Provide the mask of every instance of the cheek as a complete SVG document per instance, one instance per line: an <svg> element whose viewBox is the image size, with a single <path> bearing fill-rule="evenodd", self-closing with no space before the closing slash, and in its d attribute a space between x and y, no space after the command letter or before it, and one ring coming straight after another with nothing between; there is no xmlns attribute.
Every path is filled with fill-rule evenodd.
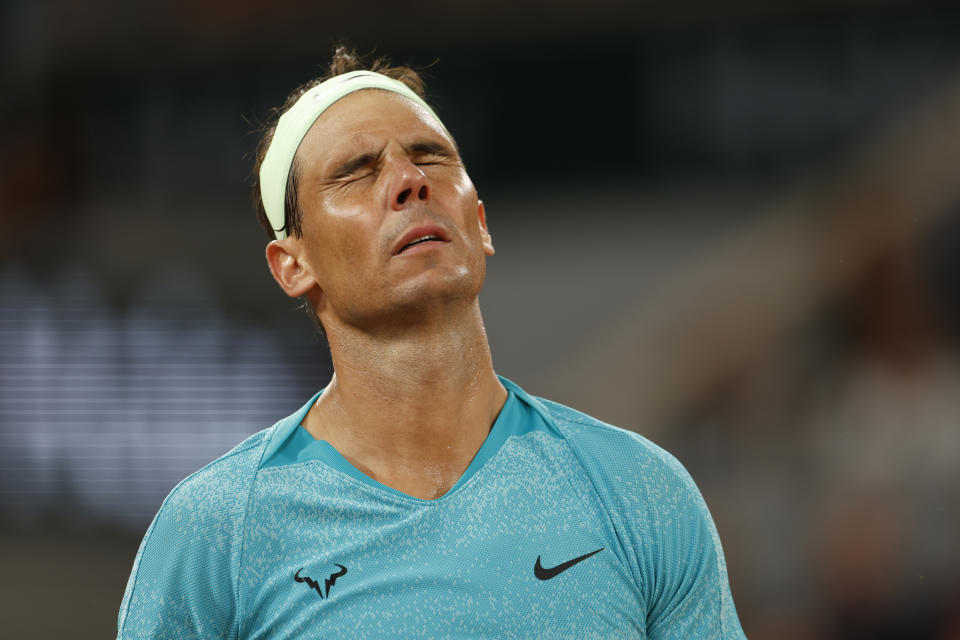
<svg viewBox="0 0 960 640"><path fill-rule="evenodd" d="M372 230L366 228L368 224L363 207L348 204L341 195L326 195L317 200L310 209L304 211L303 231L305 236L319 254L334 256L340 259L348 259L369 250L364 248L371 237Z"/></svg>
<svg viewBox="0 0 960 640"><path fill-rule="evenodd" d="M448 180L446 185L438 181L434 187L434 199L440 207L457 215L459 223L473 235L473 227L477 225L478 199L476 190L469 178L462 174L457 180Z"/></svg>
<svg viewBox="0 0 960 640"><path fill-rule="evenodd" d="M323 288L350 286L350 283L369 270L374 257L373 231L360 224L358 217L348 218L325 219L323 224L315 225L314 232L309 241L309 249L312 262L315 267L317 279Z"/></svg>
<svg viewBox="0 0 960 640"><path fill-rule="evenodd" d="M452 185L455 196L459 199L464 200L472 200L475 204L477 200L477 194L476 189L466 172L460 171L457 179L452 181Z"/></svg>

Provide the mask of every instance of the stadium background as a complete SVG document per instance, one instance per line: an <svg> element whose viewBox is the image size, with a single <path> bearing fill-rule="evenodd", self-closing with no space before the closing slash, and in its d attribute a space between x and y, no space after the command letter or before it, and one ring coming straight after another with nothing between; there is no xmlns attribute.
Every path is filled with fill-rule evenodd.
<svg viewBox="0 0 960 640"><path fill-rule="evenodd" d="M165 493L184 476L297 406L331 374L324 343L268 276L248 191L256 128L294 85L317 74L336 38L425 69L430 97L459 143L484 200L497 249L481 299L497 370L529 389L642 433L674 452L696 477L720 529L741 621L750 638L960 638L960 288L960 13L943 2L632 3L624 0L456 3L327 3L202 0L144 3L10 0L1 5L0 149L0 636L7 638L109 638L136 546Z"/></svg>

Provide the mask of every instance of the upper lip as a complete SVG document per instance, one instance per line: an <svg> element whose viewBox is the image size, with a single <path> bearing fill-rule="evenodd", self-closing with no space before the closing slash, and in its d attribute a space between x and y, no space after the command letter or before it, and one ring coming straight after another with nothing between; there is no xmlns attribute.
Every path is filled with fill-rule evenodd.
<svg viewBox="0 0 960 640"><path fill-rule="evenodd" d="M425 225L413 228L403 235L394 247L393 255L397 255L410 243L421 238L430 236L444 242L449 242L449 237L442 227L435 225Z"/></svg>

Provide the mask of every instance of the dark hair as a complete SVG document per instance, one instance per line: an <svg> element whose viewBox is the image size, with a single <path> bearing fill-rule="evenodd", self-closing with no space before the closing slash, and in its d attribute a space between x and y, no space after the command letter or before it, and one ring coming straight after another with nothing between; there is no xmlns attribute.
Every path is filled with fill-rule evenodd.
<svg viewBox="0 0 960 640"><path fill-rule="evenodd" d="M256 152L252 193L258 221L265 230L270 240L275 239L276 235L266 215L260 194L259 171L265 155L273 138L279 117L296 103L303 94L325 81L336 76L353 71L362 70L370 70L403 82L420 97L425 99L425 83L417 72L408 66L392 66L385 58L378 58L368 64L353 50L341 44L336 46L327 73L296 88L288 97L284 105L274 111L270 122L264 130ZM297 194L300 175L300 166L295 156L290 170L285 192L284 217L284 227L288 235L302 237L302 213Z"/></svg>

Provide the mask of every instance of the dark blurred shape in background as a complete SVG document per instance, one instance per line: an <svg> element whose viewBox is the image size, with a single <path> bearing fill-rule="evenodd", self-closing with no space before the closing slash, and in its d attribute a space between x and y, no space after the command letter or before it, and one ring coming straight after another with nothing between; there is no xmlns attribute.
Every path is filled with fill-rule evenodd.
<svg viewBox="0 0 960 640"><path fill-rule="evenodd" d="M497 370L534 391L642 433L675 453L696 478L717 521L743 626L750 638L960 638L960 117L960 10L935 2L641 3L598 1L365 4L201 0L140 5L104 0L47 3L13 0L0 5L0 552L3 637L109 636L138 542L165 495L180 479L294 409L330 378L327 350L302 311L273 285L262 257L265 240L250 206L249 180L258 128L295 85L318 74L337 40L425 69L430 97L458 141L485 203L497 247L482 299Z"/></svg>

